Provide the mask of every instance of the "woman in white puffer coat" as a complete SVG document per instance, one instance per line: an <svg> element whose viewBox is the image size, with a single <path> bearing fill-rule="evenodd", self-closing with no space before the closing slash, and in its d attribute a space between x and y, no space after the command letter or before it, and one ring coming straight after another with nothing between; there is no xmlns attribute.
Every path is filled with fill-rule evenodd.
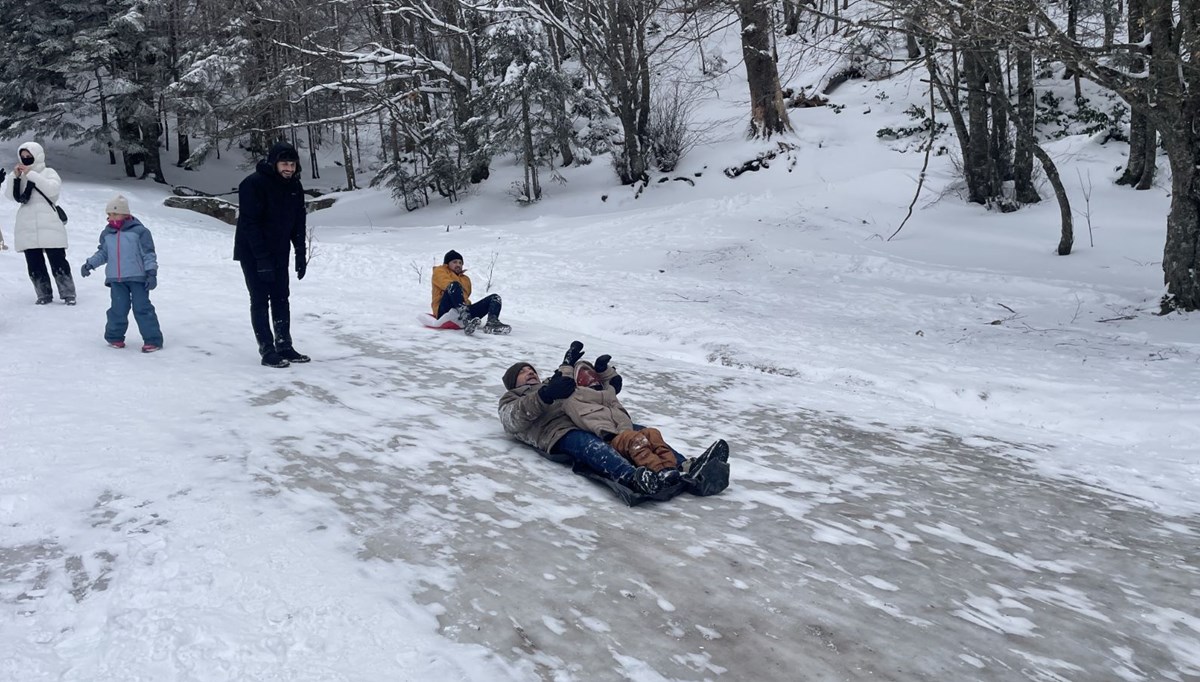
<svg viewBox="0 0 1200 682"><path fill-rule="evenodd" d="M45 165L45 153L41 145L35 142L25 142L18 147L19 163L13 169L11 197L21 205L17 210L14 229L14 248L25 255L29 276L34 285L38 304L49 304L53 299L51 276L58 288L60 298L68 305L75 305L76 293L70 266L66 258L67 234L64 222L60 219L56 209L61 187L61 180L57 172Z"/></svg>

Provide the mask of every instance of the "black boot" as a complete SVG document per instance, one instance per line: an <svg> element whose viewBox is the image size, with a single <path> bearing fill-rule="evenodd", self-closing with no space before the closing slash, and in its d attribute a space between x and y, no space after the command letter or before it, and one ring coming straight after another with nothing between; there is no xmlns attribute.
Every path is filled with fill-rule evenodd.
<svg viewBox="0 0 1200 682"><path fill-rule="evenodd" d="M472 335L475 331L479 323L479 318L475 317L471 314L469 306L463 304L458 307L458 322L462 327L465 335Z"/></svg>
<svg viewBox="0 0 1200 682"><path fill-rule="evenodd" d="M298 352L293 348L289 347L278 350L279 355L286 360L292 363L300 364L310 362L311 358L308 356Z"/></svg>
<svg viewBox="0 0 1200 682"><path fill-rule="evenodd" d="M730 467L728 462L729 452L727 443L723 440L717 440L700 456L684 462L685 473L682 478L691 493L698 496L716 495L728 487Z"/></svg>
<svg viewBox="0 0 1200 682"><path fill-rule="evenodd" d="M490 313L486 323L483 328L484 333L490 334L503 335L511 333L511 326L503 323L498 320L498 315L494 313Z"/></svg>
<svg viewBox="0 0 1200 682"><path fill-rule="evenodd" d="M290 362L281 355L276 349L273 343L268 342L259 344L259 349L262 360L261 365L274 368L284 368L289 366Z"/></svg>
<svg viewBox="0 0 1200 682"><path fill-rule="evenodd" d="M275 332L275 348L278 354L285 360L291 363L305 363L310 362L311 358L296 351L293 346L290 331L290 320L274 320Z"/></svg>
<svg viewBox="0 0 1200 682"><path fill-rule="evenodd" d="M646 494L652 494L656 493L661 489L663 482L661 478L655 473L644 467L639 466L629 473L617 481L635 492Z"/></svg>

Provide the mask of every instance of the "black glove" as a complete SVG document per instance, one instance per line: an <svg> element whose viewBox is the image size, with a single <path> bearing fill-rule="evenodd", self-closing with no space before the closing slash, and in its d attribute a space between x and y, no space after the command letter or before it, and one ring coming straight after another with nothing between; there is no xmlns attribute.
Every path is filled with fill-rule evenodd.
<svg viewBox="0 0 1200 682"><path fill-rule="evenodd" d="M615 375L609 379L608 383L613 389L615 394L619 394L622 389L623 381L621 375Z"/></svg>
<svg viewBox="0 0 1200 682"><path fill-rule="evenodd" d="M599 373L603 373L608 369L611 359L611 355L606 354L600 356L595 360L594 365L595 370Z"/></svg>
<svg viewBox="0 0 1200 682"><path fill-rule="evenodd" d="M576 385L574 380L556 372L547 383L538 390L538 395L541 401L548 405L554 401L568 397L575 391Z"/></svg>
<svg viewBox="0 0 1200 682"><path fill-rule="evenodd" d="M582 358L584 354L582 342L577 340L572 342L568 350L564 356L563 364L574 366L578 360Z"/></svg>
<svg viewBox="0 0 1200 682"><path fill-rule="evenodd" d="M269 283L275 281L275 275L274 268L268 264L259 264L257 270L257 274L260 281Z"/></svg>
<svg viewBox="0 0 1200 682"><path fill-rule="evenodd" d="M296 262L296 267L295 269L298 280L302 280L305 276L307 265L307 259L298 254L297 253Z"/></svg>
<svg viewBox="0 0 1200 682"><path fill-rule="evenodd" d="M157 284L156 270L149 270L145 272L147 277L146 282L147 290L152 290L156 288Z"/></svg>
<svg viewBox="0 0 1200 682"><path fill-rule="evenodd" d="M95 268L89 264L85 262L81 268L81 276L85 278L89 276Z"/></svg>

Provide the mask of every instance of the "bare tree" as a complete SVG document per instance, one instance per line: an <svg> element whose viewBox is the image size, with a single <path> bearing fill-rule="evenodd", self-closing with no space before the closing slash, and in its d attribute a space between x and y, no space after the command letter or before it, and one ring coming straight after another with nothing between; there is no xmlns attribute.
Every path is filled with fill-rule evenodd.
<svg viewBox="0 0 1200 682"><path fill-rule="evenodd" d="M1148 189L1151 185L1155 169L1155 159L1157 151L1157 133L1142 107L1132 107L1130 123L1128 159L1123 173L1116 184L1135 186L1138 189ZM1142 43L1146 37L1146 0L1129 0L1127 14L1127 36L1130 44ZM1127 54L1128 71L1132 74L1143 74L1146 69L1146 61L1140 53Z"/></svg>
<svg viewBox="0 0 1200 682"><path fill-rule="evenodd" d="M737 0L737 10L741 24L742 49L750 95L751 114L750 125L750 136L757 138L769 138L774 135L790 131L791 127L783 97L775 56L771 48L772 30L772 3L768 0Z"/></svg>
<svg viewBox="0 0 1200 682"><path fill-rule="evenodd" d="M923 0L923 11L916 27L927 42L973 49L982 41L994 41L1054 58L1084 77L1117 93L1158 132L1172 170L1171 204L1167 220L1163 262L1165 290L1163 310L1200 310L1200 222L1200 64L1194 57L1200 53L1200 5L1194 0L1145 0L1144 10L1149 46L1145 41L1105 44L1103 37L1072 36L1062 28L1040 0L1008 0L989 4L965 20L960 11L973 5L950 0ZM1146 74L1135 73L1125 66L1134 56L1148 60ZM882 26L903 15L898 5L874 21ZM1012 27L1025 19L1037 26L1037 33L1013 32ZM979 81L977 64L973 65L976 73L965 74L968 88ZM982 174L968 167L968 183L981 180ZM973 133L955 122L959 136ZM943 83L944 92L950 92L949 81Z"/></svg>

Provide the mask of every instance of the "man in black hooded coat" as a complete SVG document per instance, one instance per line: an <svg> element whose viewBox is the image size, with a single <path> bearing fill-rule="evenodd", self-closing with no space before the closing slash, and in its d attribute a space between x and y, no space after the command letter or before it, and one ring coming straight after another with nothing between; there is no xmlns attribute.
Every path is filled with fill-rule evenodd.
<svg viewBox="0 0 1200 682"><path fill-rule="evenodd" d="M291 247L295 248L295 267L297 279L303 279L307 266L306 239L306 212L297 151L290 143L280 141L272 147L266 159L258 162L256 170L239 184L239 211L235 234L234 259L240 262L250 297L251 322L264 367L286 367L291 363L309 362L310 358L294 350L290 330L289 285L289 264Z"/></svg>

